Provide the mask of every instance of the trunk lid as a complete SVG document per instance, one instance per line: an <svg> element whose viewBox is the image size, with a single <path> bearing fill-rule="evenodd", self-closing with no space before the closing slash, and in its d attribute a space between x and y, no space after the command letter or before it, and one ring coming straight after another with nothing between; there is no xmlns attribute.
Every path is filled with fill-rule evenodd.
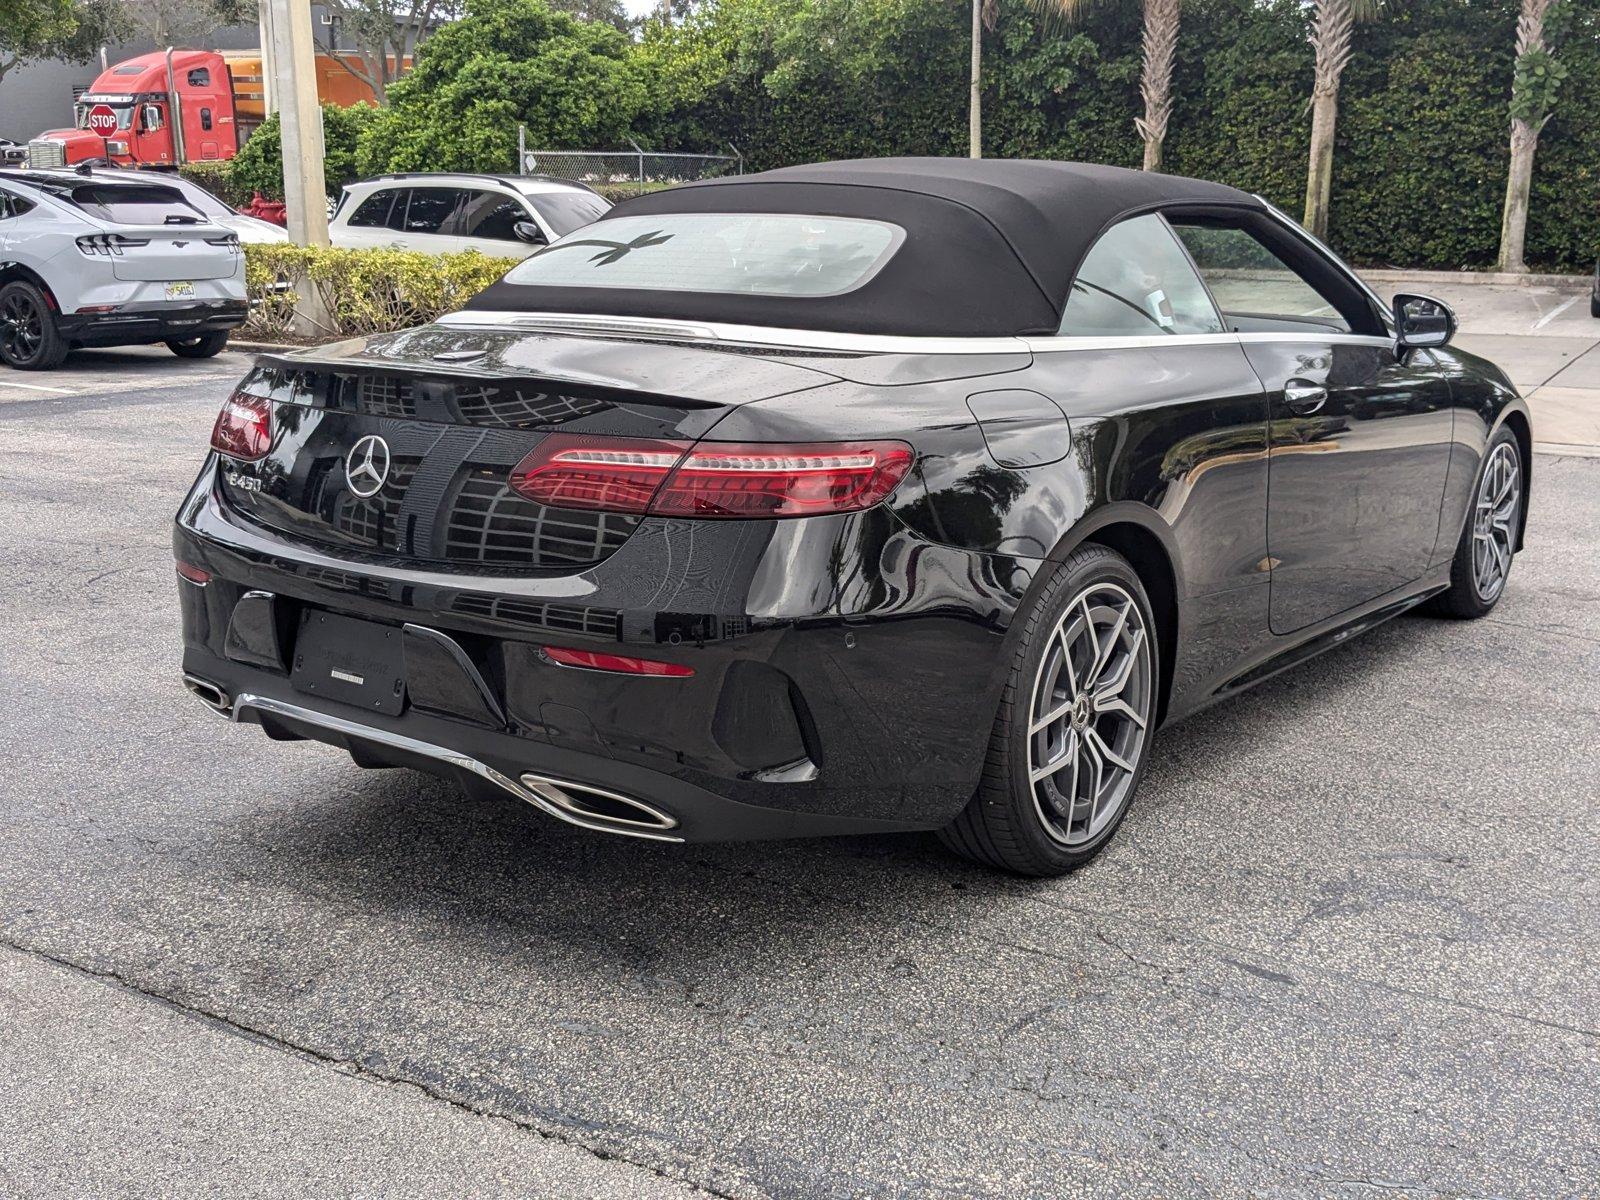
<svg viewBox="0 0 1600 1200"><path fill-rule="evenodd" d="M223 458L218 485L225 504L246 518L300 542L359 560L372 556L456 569L519 573L570 572L601 562L625 542L644 518L615 513L558 509L536 503L509 488L512 469L550 433L696 440L740 404L832 383L833 377L808 368L698 348L526 334L467 333L432 326L301 354L263 357L242 388L273 400L271 449L256 463Z"/></svg>
<svg viewBox="0 0 1600 1200"><path fill-rule="evenodd" d="M209 223L193 225L165 226L120 226L114 231L141 244L123 245L119 253L111 256L113 274L118 280L163 282L200 281L230 278L237 274L240 252L231 231Z"/></svg>

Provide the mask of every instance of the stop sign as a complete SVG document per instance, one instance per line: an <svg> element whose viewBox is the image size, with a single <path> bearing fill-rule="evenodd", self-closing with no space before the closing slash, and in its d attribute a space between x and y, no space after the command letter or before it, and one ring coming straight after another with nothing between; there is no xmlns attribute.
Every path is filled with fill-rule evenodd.
<svg viewBox="0 0 1600 1200"><path fill-rule="evenodd" d="M106 137L115 132L118 126L117 114L109 105L99 104L92 107L89 111L86 118L86 128L99 136Z"/></svg>

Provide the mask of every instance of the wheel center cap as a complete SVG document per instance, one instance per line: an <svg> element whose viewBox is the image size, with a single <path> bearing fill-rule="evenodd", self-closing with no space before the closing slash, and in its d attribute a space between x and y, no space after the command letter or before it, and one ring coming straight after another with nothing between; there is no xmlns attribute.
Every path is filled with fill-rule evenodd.
<svg viewBox="0 0 1600 1200"><path fill-rule="evenodd" d="M1090 716L1090 703L1087 694L1078 696L1074 701L1070 713L1070 718L1073 728L1080 731L1087 726Z"/></svg>

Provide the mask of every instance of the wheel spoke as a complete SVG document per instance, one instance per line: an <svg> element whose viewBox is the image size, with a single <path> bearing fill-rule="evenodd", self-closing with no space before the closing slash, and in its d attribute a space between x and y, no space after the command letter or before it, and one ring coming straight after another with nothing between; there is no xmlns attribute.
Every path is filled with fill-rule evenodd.
<svg viewBox="0 0 1600 1200"><path fill-rule="evenodd" d="M1049 726L1061 720L1069 715L1073 706L1073 700L1069 699L1058 704L1035 720L1030 727L1029 731L1030 735L1040 732Z"/></svg>
<svg viewBox="0 0 1600 1200"><path fill-rule="evenodd" d="M1122 771L1131 775L1134 770L1133 765L1112 750L1110 746L1094 727L1089 727L1085 733L1085 739L1092 744L1101 759Z"/></svg>
<svg viewBox="0 0 1600 1200"><path fill-rule="evenodd" d="M1093 664L1085 679L1085 687L1093 689L1117 646L1128 621L1133 605L1131 599L1123 607L1118 614L1114 624L1102 642L1093 634L1092 626L1090 631L1096 650Z"/></svg>
<svg viewBox="0 0 1600 1200"><path fill-rule="evenodd" d="M1096 697L1095 708L1096 714L1109 714L1123 717L1131 721L1141 730L1146 729L1146 719L1119 697L1113 696L1109 698L1102 695Z"/></svg>

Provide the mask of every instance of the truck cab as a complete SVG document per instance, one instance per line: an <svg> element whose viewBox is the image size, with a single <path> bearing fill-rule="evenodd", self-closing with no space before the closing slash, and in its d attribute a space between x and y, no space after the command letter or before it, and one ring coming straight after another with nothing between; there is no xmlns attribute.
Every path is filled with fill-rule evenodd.
<svg viewBox="0 0 1600 1200"><path fill-rule="evenodd" d="M121 167L175 167L189 161L232 158L238 148L232 81L224 57L209 51L176 50L154 52L118 63L101 74L75 104L75 129L45 131L29 143L30 163L35 168L66 166L102 159Z"/></svg>

